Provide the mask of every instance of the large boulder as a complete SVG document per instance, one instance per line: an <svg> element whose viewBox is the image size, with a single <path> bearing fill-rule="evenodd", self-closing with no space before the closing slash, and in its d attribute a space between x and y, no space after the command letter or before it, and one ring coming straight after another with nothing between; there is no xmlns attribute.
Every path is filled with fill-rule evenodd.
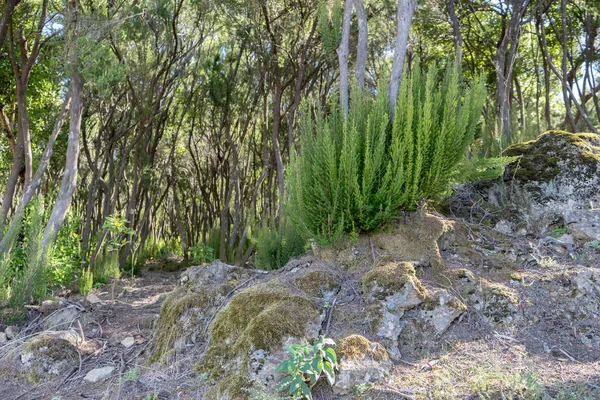
<svg viewBox="0 0 600 400"><path fill-rule="evenodd" d="M570 133L559 131L548 131L536 140L511 146L505 152L505 156L519 156L517 160L506 167L504 177L505 187L509 190L505 199L491 199L498 203L508 200L509 205L519 212L531 230L540 232L556 221L560 221L571 228L580 230L591 238L600 239L600 156L600 135L587 133Z"/></svg>

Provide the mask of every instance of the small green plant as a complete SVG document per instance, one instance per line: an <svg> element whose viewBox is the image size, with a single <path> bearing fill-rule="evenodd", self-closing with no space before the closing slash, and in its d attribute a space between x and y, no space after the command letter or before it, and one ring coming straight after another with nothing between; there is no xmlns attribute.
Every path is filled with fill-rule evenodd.
<svg viewBox="0 0 600 400"><path fill-rule="evenodd" d="M256 245L255 263L258 268L266 270L274 270L282 267L287 263L290 258L304 253L306 244L305 240L301 237L289 219L284 219L278 228L263 227L259 231L255 241Z"/></svg>
<svg viewBox="0 0 600 400"><path fill-rule="evenodd" d="M210 263L210 262L214 261L214 249L210 247L203 243L198 244L189 248L190 254L190 262L195 265L200 264Z"/></svg>
<svg viewBox="0 0 600 400"><path fill-rule="evenodd" d="M549 234L554 237L559 237L567 233L568 233L568 228L567 228L563 226L554 226Z"/></svg>
<svg viewBox="0 0 600 400"><path fill-rule="evenodd" d="M106 248L109 252L118 251L127 243L127 237L132 235L136 232L127 227L127 221L120 213L116 213L106 218L102 228L110 233L106 243Z"/></svg>
<svg viewBox="0 0 600 400"><path fill-rule="evenodd" d="M134 381L138 379L138 372L136 368L129 370L123 374L121 380L124 381Z"/></svg>
<svg viewBox="0 0 600 400"><path fill-rule="evenodd" d="M117 251L107 251L100 254L99 255L94 263L92 270L95 283L100 283L105 284L109 283L111 279L115 278L116 279L120 278L121 274L119 267L119 260Z"/></svg>
<svg viewBox="0 0 600 400"><path fill-rule="evenodd" d="M82 272L78 282L78 285L79 293L84 295L88 294L91 290L93 286L93 275L92 271L88 268L84 269Z"/></svg>
<svg viewBox="0 0 600 400"><path fill-rule="evenodd" d="M596 249L598 251L600 251L600 240L594 240L586 243L586 246L589 247Z"/></svg>
<svg viewBox="0 0 600 400"><path fill-rule="evenodd" d="M279 365L276 371L286 373L286 377L282 379L278 387L278 391L286 391L294 399L307 399L312 400L311 390L323 374L330 386L335 383L335 370L339 368L336 354L333 348L326 346L332 346L336 344L332 339L321 337L312 346L308 343L290 345L286 350L290 353L290 357Z"/></svg>

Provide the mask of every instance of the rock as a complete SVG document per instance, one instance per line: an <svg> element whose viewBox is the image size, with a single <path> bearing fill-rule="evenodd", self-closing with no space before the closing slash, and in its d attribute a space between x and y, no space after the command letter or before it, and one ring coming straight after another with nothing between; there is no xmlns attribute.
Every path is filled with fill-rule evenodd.
<svg viewBox="0 0 600 400"><path fill-rule="evenodd" d="M504 180L512 188L508 195L510 205L517 212L521 214L522 218L534 232L540 233L557 220L563 220L570 228L596 239L600 239L600 208L592 206L600 203L600 193L597 189L600 185L600 135L588 133L570 133L559 131L549 131L540 136L537 140L510 146L505 152L505 156L520 156L519 160L506 166Z"/></svg>
<svg viewBox="0 0 600 400"><path fill-rule="evenodd" d="M435 294L430 301L430 306L434 307L430 310L421 310L419 317L433 326L436 334L440 335L445 332L453 321L466 311L467 307L460 301L450 294L445 290L441 290Z"/></svg>
<svg viewBox="0 0 600 400"><path fill-rule="evenodd" d="M218 260L208 265L194 266L189 268L183 272L180 279L180 283L183 284L187 282L191 282L195 285L211 285L217 283L226 281L229 275L237 269L236 267L228 265Z"/></svg>
<svg viewBox="0 0 600 400"><path fill-rule="evenodd" d="M69 332L57 332L49 331L41 334L27 341L23 347L16 349L10 353L11 364L9 365L27 376L28 381L33 384L54 380L66 373L79 363L79 358L77 350L73 343L76 336L72 337ZM67 339L72 338L73 342Z"/></svg>
<svg viewBox="0 0 600 400"><path fill-rule="evenodd" d="M97 368L92 370L88 372L84 378L85 381L92 383L94 383L105 380L114 372L115 368L116 367L108 366L107 367Z"/></svg>
<svg viewBox="0 0 600 400"><path fill-rule="evenodd" d="M502 233L509 234L513 234L513 224L506 220L499 220L494 227L494 229Z"/></svg>
<svg viewBox="0 0 600 400"><path fill-rule="evenodd" d="M92 293L91 293L86 296L86 300L91 304L93 305L102 303L102 302L98 296Z"/></svg>
<svg viewBox="0 0 600 400"><path fill-rule="evenodd" d="M392 363L384 347L378 343L371 342L362 336L358 335L350 335L338 341L338 347L337 354L340 367L333 390L338 394L346 394L353 393L358 385L370 383L384 379L390 372L392 368Z"/></svg>
<svg viewBox="0 0 600 400"><path fill-rule="evenodd" d="M131 336L130 336L128 337L127 337L121 341L122 346L126 347L124 348L129 348L133 346L135 343L135 338Z"/></svg>
<svg viewBox="0 0 600 400"><path fill-rule="evenodd" d="M399 263L388 257L379 257L376 262L374 268L365 274L362 281L363 293L366 303L372 305L379 315L375 318L377 322L377 335L391 340L396 341L402 329L400 321L406 311L422 303L428 297L428 292L415 275L415 270L411 263L403 262Z"/></svg>
<svg viewBox="0 0 600 400"><path fill-rule="evenodd" d="M7 343L8 340L7 336L4 332L0 332L0 345Z"/></svg>
<svg viewBox="0 0 600 400"><path fill-rule="evenodd" d="M577 273L573 280L579 292L583 294L588 294L600 296L600 269L596 268L590 268L586 270Z"/></svg>
<svg viewBox="0 0 600 400"><path fill-rule="evenodd" d="M58 301L50 300L46 300L41 303L39 311L43 314L50 314L56 311L60 308L60 304Z"/></svg>
<svg viewBox="0 0 600 400"><path fill-rule="evenodd" d="M15 339L19 333L20 332L20 328L16 326L8 326L5 330L6 338L9 340Z"/></svg>
<svg viewBox="0 0 600 400"><path fill-rule="evenodd" d="M43 323L43 329L48 330L59 328L66 328L70 327L71 323L79 317L79 311L74 307L68 307L60 310L55 313L49 315Z"/></svg>

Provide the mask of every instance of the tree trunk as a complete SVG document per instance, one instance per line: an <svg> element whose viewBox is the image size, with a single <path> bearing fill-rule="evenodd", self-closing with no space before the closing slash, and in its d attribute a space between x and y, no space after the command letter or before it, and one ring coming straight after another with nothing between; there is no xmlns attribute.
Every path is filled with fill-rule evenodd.
<svg viewBox="0 0 600 400"><path fill-rule="evenodd" d="M390 81L388 90L390 106L390 115L393 120L395 113L395 109L401 80L403 71L408 42L410 27L412 19L418 0L398 0L397 19L397 34L395 42L394 56Z"/></svg>
<svg viewBox="0 0 600 400"><path fill-rule="evenodd" d="M368 47L368 31L367 18L363 2L363 0L354 0L354 6L356 10L358 25L358 43L356 65L356 78L358 87L364 90L365 81Z"/></svg>
<svg viewBox="0 0 600 400"><path fill-rule="evenodd" d="M19 4L20 0L7 0L4 11L0 20L0 49L3 45L7 35L9 25L11 20L12 20L12 16L17 5Z"/></svg>
<svg viewBox="0 0 600 400"><path fill-rule="evenodd" d="M68 144L64 172L59 192L43 236L42 244L43 252L47 251L48 247L55 239L68 211L76 185L78 170L79 144L83 105L83 78L78 72L74 72L71 77L70 91L71 91L70 126L68 140Z"/></svg>
<svg viewBox="0 0 600 400"><path fill-rule="evenodd" d="M349 104L349 69L348 65L349 47L350 23L351 21L353 2L352 0L346 0L345 4L341 41L337 50L340 72L340 103L345 116L348 116Z"/></svg>
<svg viewBox="0 0 600 400"><path fill-rule="evenodd" d="M448 12L452 27L453 31L455 46L455 54L457 65L461 65L463 50L463 40L457 15L455 9L455 0L448 0L447 5Z"/></svg>
<svg viewBox="0 0 600 400"><path fill-rule="evenodd" d="M6 234L0 242L0 254L4 252L10 244L6 242L6 239L12 237L12 233L18 228L23 217L27 206L35 193L39 187L50 160L53 150L53 146L58 135L64 123L71 98L68 92L67 96L61 108L61 112L50 137L46 145L42 158L30 185L25 191L18 205L13 218ZM3 226L1 226L0 233L3 232Z"/></svg>

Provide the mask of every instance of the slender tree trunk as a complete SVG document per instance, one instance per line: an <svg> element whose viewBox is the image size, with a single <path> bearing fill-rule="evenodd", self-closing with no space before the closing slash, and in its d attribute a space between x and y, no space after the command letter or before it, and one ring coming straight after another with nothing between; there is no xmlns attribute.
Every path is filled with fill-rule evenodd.
<svg viewBox="0 0 600 400"><path fill-rule="evenodd" d="M6 242L6 239L12 237L12 233L18 228L23 217L27 206L33 197L39 187L50 160L53 150L53 146L58 135L65 121L71 98L68 92L67 96L61 108L61 112L56 122L52 133L46 145L42 158L30 185L23 194L12 219L6 235L0 242L0 255L4 252L10 244ZM3 231L3 225L0 229L0 238Z"/></svg>
<svg viewBox="0 0 600 400"><path fill-rule="evenodd" d="M43 236L42 245L45 252L56 237L68 211L77 182L79 150L79 143L83 106L83 78L78 72L74 72L71 77L70 91L71 91L70 125L66 158L64 172L59 193L56 200Z"/></svg>
<svg viewBox="0 0 600 400"><path fill-rule="evenodd" d="M388 90L390 106L390 113L392 120L395 114L395 109L403 71L407 49L410 27L412 19L418 0L398 0L397 19L397 33L395 42L394 55L391 76Z"/></svg>
<svg viewBox="0 0 600 400"><path fill-rule="evenodd" d="M365 81L368 47L368 32L367 17L364 6L363 0L354 0L354 6L356 10L358 25L358 43L356 65L356 78L358 87L364 90Z"/></svg>
<svg viewBox="0 0 600 400"><path fill-rule="evenodd" d="M23 139L23 158L25 166L24 185L24 190L26 190L29 185L32 178L32 159L31 136L27 108L26 93L27 79L24 83L17 78L16 92L18 116L17 114L19 135L22 135Z"/></svg>
<svg viewBox="0 0 600 400"><path fill-rule="evenodd" d="M349 104L349 69L348 65L349 47L350 25L352 13L353 1L351 0L346 0L345 4L342 31L341 41L337 51L339 63L340 75L340 103L345 116L348 116Z"/></svg>
<svg viewBox="0 0 600 400"><path fill-rule="evenodd" d="M0 20L0 49L4 45L4 41L5 41L12 16L17 5L19 4L20 0L6 0L6 4L2 16Z"/></svg>
<svg viewBox="0 0 600 400"><path fill-rule="evenodd" d="M461 64L463 52L463 40L458 19L455 8L455 0L447 0L447 5L448 13L451 23L453 31L455 46L455 54L457 65Z"/></svg>

